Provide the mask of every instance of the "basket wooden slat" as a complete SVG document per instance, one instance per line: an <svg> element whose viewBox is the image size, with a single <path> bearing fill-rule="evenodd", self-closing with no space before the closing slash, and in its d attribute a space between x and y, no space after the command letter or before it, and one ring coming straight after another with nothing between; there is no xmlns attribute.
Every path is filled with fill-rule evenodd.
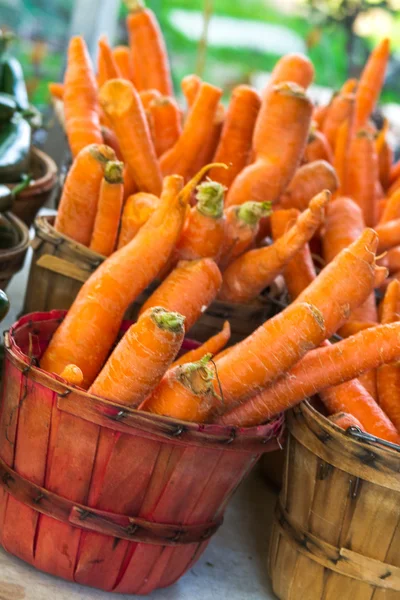
<svg viewBox="0 0 400 600"><path fill-rule="evenodd" d="M18 244L12 248L8 249L0 250L0 289L6 289L14 274L18 272L22 268L29 245L29 231L26 225L17 217L11 213L6 213L4 215L13 227L18 232Z"/></svg>
<svg viewBox="0 0 400 600"><path fill-rule="evenodd" d="M391 600L400 596L400 453L395 450L353 438L334 425L305 402L291 413L287 419L288 435L283 485L276 512L271 539L268 566L275 594L282 600L297 600L302 597L311 600L323 600L336 598L354 600Z"/></svg>

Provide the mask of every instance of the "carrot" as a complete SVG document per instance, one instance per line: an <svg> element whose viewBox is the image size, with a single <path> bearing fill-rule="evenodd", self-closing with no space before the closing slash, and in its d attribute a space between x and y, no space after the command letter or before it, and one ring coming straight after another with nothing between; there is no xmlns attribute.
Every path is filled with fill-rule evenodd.
<svg viewBox="0 0 400 600"><path fill-rule="evenodd" d="M90 245L90 249L104 256L108 256L114 251L117 239L118 232L123 200L123 163L116 161L110 161L105 165L104 176L100 190L99 203Z"/></svg>
<svg viewBox="0 0 400 600"><path fill-rule="evenodd" d="M182 92L186 100L188 112L192 108L201 85L202 81L199 76L194 74L190 74L181 79L181 86Z"/></svg>
<svg viewBox="0 0 400 600"><path fill-rule="evenodd" d="M98 201L105 165L116 158L113 150L107 146L92 144L80 151L68 173L64 185L55 224L55 229L60 232L80 243L89 246L91 238L97 210Z"/></svg>
<svg viewBox="0 0 400 600"><path fill-rule="evenodd" d="M392 361L400 356L400 324L390 324L367 329L345 340L329 345L311 351L267 389L230 412L217 419L218 423L228 425L252 426L263 422L284 410L294 406L303 399L325 390L321 397L331 413L342 411L348 412L356 417L366 431L389 441L400 442L400 437L394 426L376 403L360 384L352 381L358 374L377 367L385 362ZM349 386L345 386L346 393L342 395L340 404L336 386L347 381L351 381L351 387L357 389L357 393L349 394ZM326 391L335 385L334 394Z"/></svg>
<svg viewBox="0 0 400 600"><path fill-rule="evenodd" d="M350 118L344 121L339 128L337 134L335 147L333 164L339 181L338 195L344 195L347 188L347 176L349 156L351 135L353 124L354 111Z"/></svg>
<svg viewBox="0 0 400 600"><path fill-rule="evenodd" d="M305 89L309 87L313 80L315 75L314 67L312 63L305 55L294 53L290 53L282 57L276 64L272 72L269 80L263 94L264 96L272 90L273 86L285 82L293 82Z"/></svg>
<svg viewBox="0 0 400 600"><path fill-rule="evenodd" d="M158 384L179 350L184 336L184 317L178 313L170 312L160 307L154 307L142 314L136 323L131 326L111 354L103 368L89 389L89 393L101 396L115 402L133 407L138 406Z"/></svg>
<svg viewBox="0 0 400 600"><path fill-rule="evenodd" d="M384 266L388 267L389 273L400 272L400 246L396 246L396 247L389 249L386 254Z"/></svg>
<svg viewBox="0 0 400 600"><path fill-rule="evenodd" d="M224 239L219 264L224 268L230 263L250 248L253 244L258 233L260 220L271 213L271 204L266 202L247 202L239 206L232 206L224 210L225 220Z"/></svg>
<svg viewBox="0 0 400 600"><path fill-rule="evenodd" d="M384 81L386 69L390 54L390 43L388 38L384 38L371 53L360 77L356 93L356 105L355 124L357 129L366 126L378 100Z"/></svg>
<svg viewBox="0 0 400 600"><path fill-rule="evenodd" d="M211 170L209 175L212 180L217 181L228 188L239 173L249 163L251 152L252 138L255 124L261 103L260 97L256 90L247 85L241 85L234 88L223 126L220 140L214 156L214 160L229 165L229 170L215 169Z"/></svg>
<svg viewBox="0 0 400 600"><path fill-rule="evenodd" d="M89 387L96 377L106 358L119 330L125 311L134 299L145 289L167 262L180 234L186 212L186 206L192 184L182 191L183 179L177 175L165 178L162 197L160 205L149 220L141 229L132 241L105 260L84 284L63 322L54 335L41 361L41 367L49 372L60 373L67 364L73 363L81 369L84 375L84 388Z"/></svg>
<svg viewBox="0 0 400 600"><path fill-rule="evenodd" d="M81 386L83 379L83 375L81 370L75 365L70 364L65 367L60 375L60 377L66 380L68 385L77 386Z"/></svg>
<svg viewBox="0 0 400 600"><path fill-rule="evenodd" d="M198 186L196 195L197 203L190 211L188 216L180 239L177 245L177 255L179 259L188 260L209 257L217 261L221 254L224 242L225 226L225 222L223 209L224 197L224 188L221 184L211 181L207 181L202 183Z"/></svg>
<svg viewBox="0 0 400 600"><path fill-rule="evenodd" d="M97 86L89 54L84 41L79 35L70 39L68 51L67 65L64 83L64 95L63 95L66 129L69 145L74 158L82 149L91 144L102 144L102 138L99 119L99 108L97 98Z"/></svg>
<svg viewBox="0 0 400 600"><path fill-rule="evenodd" d="M354 78L350 78L344 83L340 91L342 94L346 94L355 93L357 89L358 85L358 80Z"/></svg>
<svg viewBox="0 0 400 600"><path fill-rule="evenodd" d="M358 321L352 320L354 321L348 321L340 328L339 332L342 338L346 338L365 329L376 326L376 321Z"/></svg>
<svg viewBox="0 0 400 600"><path fill-rule="evenodd" d="M98 44L98 84L100 88L108 80L122 77L115 60L110 46L108 43L106 35L102 35L99 39Z"/></svg>
<svg viewBox="0 0 400 600"><path fill-rule="evenodd" d="M393 160L393 152L386 139L389 125L387 119L385 119L383 128L379 132L375 141L376 151L378 158L379 176L379 180L382 186L383 190L387 190L390 186L390 173Z"/></svg>
<svg viewBox="0 0 400 600"><path fill-rule="evenodd" d="M200 169L202 165L207 164L212 161L215 162L214 158L221 136L221 134L225 118L225 108L222 103L219 103L217 107L213 121L205 133L203 147L189 170L189 175L190 175Z"/></svg>
<svg viewBox="0 0 400 600"><path fill-rule="evenodd" d="M280 198L280 205L284 208L296 208L302 211L306 209L311 199L317 194L326 189L333 193L337 190L338 182L335 171L327 161L319 160L300 167L295 174L289 185Z"/></svg>
<svg viewBox="0 0 400 600"><path fill-rule="evenodd" d="M103 138L104 143L108 146L113 149L118 160L121 160L122 156L121 152L117 138L115 134L109 127L105 126L101 126L101 130Z"/></svg>
<svg viewBox="0 0 400 600"><path fill-rule="evenodd" d="M343 122L347 120L351 114L355 100L354 94L346 94L340 93L334 97L329 107L329 109L323 123L322 132L325 136L332 150L334 150L336 142L338 131Z"/></svg>
<svg viewBox="0 0 400 600"><path fill-rule="evenodd" d="M215 262L208 258L192 261L182 261L165 279L142 306L139 315L153 306L162 306L169 310L177 312L185 316L185 326L187 332L199 318L204 310L215 298L221 285L221 274Z"/></svg>
<svg viewBox="0 0 400 600"><path fill-rule="evenodd" d="M158 195L161 190L162 181L160 171L145 114L139 96L134 87L130 82L120 79L115 79L107 82L100 91L100 102L111 122L119 143L124 161L127 165L141 191L147 191Z"/></svg>
<svg viewBox="0 0 400 600"><path fill-rule="evenodd" d="M121 77L129 81L133 82L134 79L133 70L129 47L120 45L112 49L113 56Z"/></svg>
<svg viewBox="0 0 400 600"><path fill-rule="evenodd" d="M161 97L152 101L149 106L152 130L156 153L158 157L170 149L177 141L181 133L181 117L179 108L176 102L173 98L165 97Z"/></svg>
<svg viewBox="0 0 400 600"><path fill-rule="evenodd" d="M324 191L313 198L310 203L309 208L300 215L296 223L281 237L270 246L248 251L229 265L223 275L223 283L219 296L221 300L231 302L247 302L257 297L260 292L273 281L286 265L311 238L324 220L325 207L330 197L329 191Z"/></svg>
<svg viewBox="0 0 400 600"><path fill-rule="evenodd" d="M137 90L157 89L163 95L172 96L173 90L169 62L164 39L155 14L145 6L144 0L129 0L128 6L130 12L127 18L127 26L133 67L134 81Z"/></svg>
<svg viewBox="0 0 400 600"><path fill-rule="evenodd" d="M220 352L225 347L229 340L231 335L231 330L229 322L225 320L222 330L210 338L202 345L186 353L176 360L172 365L173 367L190 362L192 363L202 359L206 354L214 355Z"/></svg>
<svg viewBox="0 0 400 600"><path fill-rule="evenodd" d="M124 168L124 172L123 176L124 180L124 204L128 198L133 194L137 192L137 186L133 174L127 165L125 164Z"/></svg>
<svg viewBox="0 0 400 600"><path fill-rule="evenodd" d="M332 150L324 134L316 129L311 129L308 139L303 158L304 163L312 163L321 160L326 161L332 164L333 162L333 155Z"/></svg>
<svg viewBox="0 0 400 600"><path fill-rule="evenodd" d="M140 92L139 95L141 101L144 109L148 111L151 103L156 100L162 98L161 94L158 90L154 89L148 89Z"/></svg>
<svg viewBox="0 0 400 600"><path fill-rule="evenodd" d="M379 237L378 251L383 253L384 251L394 247L400 245L400 218L386 222L378 224L375 229Z"/></svg>
<svg viewBox="0 0 400 600"><path fill-rule="evenodd" d="M400 218L400 188L392 194L388 199L382 214L379 224L386 223Z"/></svg>
<svg viewBox="0 0 400 600"><path fill-rule="evenodd" d="M207 142L210 125L213 122L222 93L221 89L206 83L202 83L191 111L186 121L181 135L174 146L161 156L160 163L163 174L173 173L177 173L181 175L185 178L190 174L193 164L203 149L206 142Z"/></svg>
<svg viewBox="0 0 400 600"><path fill-rule="evenodd" d="M312 118L315 123L318 130L322 130L323 124L329 110L329 104L327 105L316 105L314 108Z"/></svg>
<svg viewBox="0 0 400 600"><path fill-rule="evenodd" d="M316 274L310 250L308 244L305 244L286 265L283 271L283 275L290 298L293 300L316 278ZM275 241L281 237L294 225L300 214L298 210L294 209L278 210L274 212L271 218L272 234ZM328 203L327 208L330 208Z"/></svg>
<svg viewBox="0 0 400 600"><path fill-rule="evenodd" d="M363 429L359 420L349 413L339 412L327 418L337 426L345 430L349 429L351 427L356 427L361 430Z"/></svg>
<svg viewBox="0 0 400 600"><path fill-rule="evenodd" d="M186 421L201 423L208 419L214 408L218 397L214 391L215 372L207 366L211 355L207 355L199 361L177 366L167 372L160 384L152 394L139 408L144 411L163 415Z"/></svg>
<svg viewBox="0 0 400 600"><path fill-rule="evenodd" d="M62 100L64 96L65 87L64 84L60 83L50 82L48 86L49 91L52 97Z"/></svg>
<svg viewBox="0 0 400 600"><path fill-rule="evenodd" d="M247 167L237 176L229 190L226 202L226 206L238 205L250 200L275 202L291 180L299 164L304 152L310 126L312 110L312 104L302 88L290 83L283 83L272 88L270 93L264 97L254 130L253 143L256 159L254 163Z"/></svg>
<svg viewBox="0 0 400 600"><path fill-rule="evenodd" d="M390 172L390 184L393 184L396 180L400 178L400 158L397 162L392 165Z"/></svg>
<svg viewBox="0 0 400 600"><path fill-rule="evenodd" d="M123 247L133 239L140 229L150 218L160 204L160 200L157 196L144 192L140 192L130 196L127 200L124 206L122 215L121 224L118 240L118 249Z"/></svg>
<svg viewBox="0 0 400 600"><path fill-rule="evenodd" d="M378 179L378 163L372 136L365 130L359 130L350 145L346 182L346 193L359 205L363 212L365 222L368 227L375 226L377 219L377 206L375 190L375 183Z"/></svg>
<svg viewBox="0 0 400 600"><path fill-rule="evenodd" d="M358 205L349 198L341 197L327 205L325 223L322 236L323 248L323 257L326 263L331 262L339 252L348 246L360 236L365 227L362 211Z"/></svg>

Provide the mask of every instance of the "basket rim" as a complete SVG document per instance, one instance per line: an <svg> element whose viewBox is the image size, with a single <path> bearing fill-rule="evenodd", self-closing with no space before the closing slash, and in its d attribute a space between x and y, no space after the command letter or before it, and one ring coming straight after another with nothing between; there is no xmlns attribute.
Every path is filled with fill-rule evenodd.
<svg viewBox="0 0 400 600"><path fill-rule="evenodd" d="M24 374L31 370L35 375L35 380L55 391L59 397L59 407L68 412L68 397L72 397L71 405L74 412L74 400L78 399L75 405L82 403L82 399L90 399L93 406L99 406L106 411L114 411L115 417L108 418L112 420L110 427L124 431L124 423L118 423L118 416L121 412L135 423L137 428L142 427L146 430L146 424L156 435L172 437L178 443L199 443L215 447L216 442L222 448L238 451L245 451L263 453L268 450L268 443L276 438L282 427L284 420L283 413L265 424L252 427L237 427L214 424L198 424L142 411L112 402L102 397L90 394L81 388L69 386L61 377L47 372L32 363L28 356L24 354L15 341L14 336L17 330L21 327L32 322L37 324L41 322L62 320L67 311L63 310L55 310L48 312L38 312L25 315L15 322L5 333L6 358L9 354L11 362ZM93 419L77 414L90 422Z"/></svg>
<svg viewBox="0 0 400 600"><path fill-rule="evenodd" d="M19 194L15 200L17 202L20 200L28 200L31 196L49 189L54 183L57 176L58 170L56 163L48 154L33 145L32 150L32 154L34 155L45 165L46 169L44 175L35 180L24 190ZM11 190L18 184L12 183L7 185Z"/></svg>
<svg viewBox="0 0 400 600"><path fill-rule="evenodd" d="M20 233L21 239L19 243L15 246L9 249L0 250L0 260L7 260L12 258L24 252L28 249L30 242L29 230L26 224L18 217L13 213L7 210L4 214L11 223L18 231Z"/></svg>

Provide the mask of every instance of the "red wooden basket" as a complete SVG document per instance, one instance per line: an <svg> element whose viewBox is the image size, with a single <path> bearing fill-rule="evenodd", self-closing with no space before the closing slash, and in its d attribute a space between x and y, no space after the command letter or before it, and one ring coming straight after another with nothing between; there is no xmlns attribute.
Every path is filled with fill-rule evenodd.
<svg viewBox="0 0 400 600"><path fill-rule="evenodd" d="M282 424L281 418L262 426L251 428L238 428L187 423L123 407L73 388L35 366L66 311L24 315L5 336L4 384L0 418L0 541L5 549L41 570L83 584L114 592L144 594L173 583L195 563L222 522L226 504L238 485L263 453L274 449ZM91 478L96 459L104 450L103 439L113 440L96 502L90 502ZM76 450L78 436L84 436L85 452ZM51 490L46 484L50 467L49 456L53 466Z"/></svg>

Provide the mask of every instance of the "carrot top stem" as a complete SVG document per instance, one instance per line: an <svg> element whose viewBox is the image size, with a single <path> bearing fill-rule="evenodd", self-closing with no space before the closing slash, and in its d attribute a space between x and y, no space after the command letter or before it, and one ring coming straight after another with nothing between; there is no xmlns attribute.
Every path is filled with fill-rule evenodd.
<svg viewBox="0 0 400 600"><path fill-rule="evenodd" d="M125 0L125 4L127 8L130 13L139 12L145 9L146 5L144 0Z"/></svg>
<svg viewBox="0 0 400 600"><path fill-rule="evenodd" d="M106 163L104 171L104 178L108 183L117 184L123 183L123 177L124 163L120 161L110 161Z"/></svg>
<svg viewBox="0 0 400 600"><path fill-rule="evenodd" d="M216 219L221 218L223 214L224 198L225 186L215 181L205 181L197 186L197 195L196 193L197 204L196 208L203 215Z"/></svg>
<svg viewBox="0 0 400 600"><path fill-rule="evenodd" d="M269 216L271 214L272 204L271 202L263 202L249 201L244 203L238 208L237 215L238 219L242 221L246 224L250 226L256 226L261 218Z"/></svg>
<svg viewBox="0 0 400 600"><path fill-rule="evenodd" d="M163 329L175 333L179 333L184 332L184 325L185 317L177 312L168 311L162 307L155 307L151 309L151 315L150 315L152 319L160 329Z"/></svg>
<svg viewBox="0 0 400 600"><path fill-rule="evenodd" d="M111 157L115 158L115 154L113 150L108 146L104 144L91 144L88 149L93 158L102 163L106 164L110 161Z"/></svg>
<svg viewBox="0 0 400 600"><path fill-rule="evenodd" d="M188 202L191 194L193 190L199 183L204 176L211 168L218 167L228 169L227 165L223 163L211 163L206 165L199 170L188 182L182 190L180 194L183 201Z"/></svg>
<svg viewBox="0 0 400 600"><path fill-rule="evenodd" d="M198 361L181 365L177 367L176 377L180 382L183 385L192 391L195 395L201 395L209 393L215 394L213 383L214 377L214 373L207 365L212 357L212 354L206 354L203 358Z"/></svg>

